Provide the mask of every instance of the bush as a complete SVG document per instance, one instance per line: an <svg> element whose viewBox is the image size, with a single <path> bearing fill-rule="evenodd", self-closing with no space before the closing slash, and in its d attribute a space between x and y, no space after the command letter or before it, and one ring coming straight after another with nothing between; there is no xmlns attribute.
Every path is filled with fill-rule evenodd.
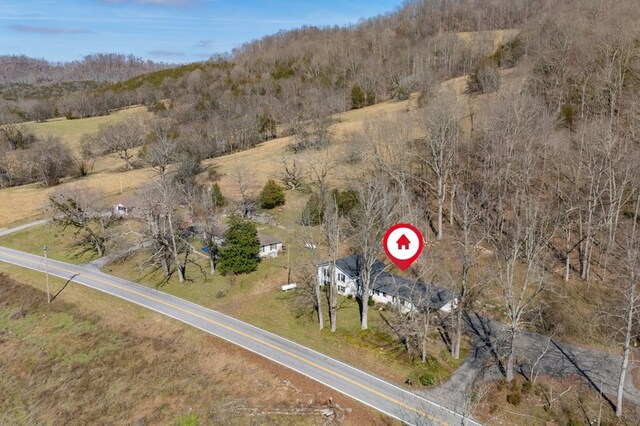
<svg viewBox="0 0 640 426"><path fill-rule="evenodd" d="M512 405L516 406L520 405L522 399L520 394L518 393L511 393L507 395L507 402Z"/></svg>
<svg viewBox="0 0 640 426"><path fill-rule="evenodd" d="M271 209L285 204L285 198L284 189L273 180L269 179L265 185L260 195L260 204L262 208L267 209Z"/></svg>
<svg viewBox="0 0 640 426"><path fill-rule="evenodd" d="M314 192L309 199L303 210L301 217L301 223L306 226L314 226L318 225L322 223L324 218L324 209L321 202L319 196Z"/></svg>
<svg viewBox="0 0 640 426"><path fill-rule="evenodd" d="M484 60L480 61L468 78L467 83L468 91L472 93L489 93L497 91L499 89L501 81L497 66L495 64L490 58L485 58Z"/></svg>
<svg viewBox="0 0 640 426"><path fill-rule="evenodd" d="M260 247L255 224L232 216L230 228L224 233L224 242L220 250L219 255L218 269L223 276L230 272L235 274L252 272L257 268L259 261L258 255Z"/></svg>
<svg viewBox="0 0 640 426"><path fill-rule="evenodd" d="M331 193L335 198L338 209L341 216L345 217L349 217L351 214L360 204L357 193L351 189L343 191L336 190Z"/></svg>
<svg viewBox="0 0 640 426"><path fill-rule="evenodd" d="M351 99L352 109L358 109L364 107L366 104L366 95L359 84L355 83L353 86L351 92Z"/></svg>
<svg viewBox="0 0 640 426"><path fill-rule="evenodd" d="M525 54L524 44L522 39L519 35L512 40L500 46L492 56L491 58L497 67L514 67L519 59Z"/></svg>
<svg viewBox="0 0 640 426"><path fill-rule="evenodd" d="M573 106L570 104L566 104L562 105L560 113L561 117L561 121L563 125L570 129L571 129L573 125L575 112Z"/></svg>
<svg viewBox="0 0 640 426"><path fill-rule="evenodd" d="M522 385L522 393L526 395L527 394L532 390L533 385L531 381L525 381Z"/></svg>
<svg viewBox="0 0 640 426"><path fill-rule="evenodd" d="M419 377L420 383L424 386L431 386L433 385L437 382L433 373L427 373Z"/></svg>
<svg viewBox="0 0 640 426"><path fill-rule="evenodd" d="M405 100L409 99L411 93L410 90L406 87L401 85L395 90L394 94L394 98L397 100Z"/></svg>
<svg viewBox="0 0 640 426"><path fill-rule="evenodd" d="M368 306L371 307L375 305L375 303L372 296L369 296L367 302Z"/></svg>

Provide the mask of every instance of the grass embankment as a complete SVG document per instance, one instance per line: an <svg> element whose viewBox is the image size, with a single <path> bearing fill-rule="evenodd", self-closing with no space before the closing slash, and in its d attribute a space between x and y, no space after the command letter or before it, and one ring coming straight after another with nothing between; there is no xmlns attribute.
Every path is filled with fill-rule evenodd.
<svg viewBox="0 0 640 426"><path fill-rule="evenodd" d="M322 394L312 382L271 365L257 357L159 315L96 292L91 292L95 305L90 308L65 301L83 299L89 290L76 287L66 289L63 298L47 305L44 293L26 284L18 284L0 273L0 424L249 424L321 424L325 421L319 410L327 407L328 396ZM354 407L354 413L339 412L335 415L349 423L376 423L380 417L337 395L333 395L335 401L346 407ZM114 311L120 313L117 319L104 313Z"/></svg>
<svg viewBox="0 0 640 426"><path fill-rule="evenodd" d="M48 225L36 226L1 237L0 238L0 245L33 254L43 256L44 247L47 247L47 253L50 258L74 264L81 264L93 260L97 257L96 252L77 247L76 240L72 230L68 229L64 231L58 226L47 224Z"/></svg>

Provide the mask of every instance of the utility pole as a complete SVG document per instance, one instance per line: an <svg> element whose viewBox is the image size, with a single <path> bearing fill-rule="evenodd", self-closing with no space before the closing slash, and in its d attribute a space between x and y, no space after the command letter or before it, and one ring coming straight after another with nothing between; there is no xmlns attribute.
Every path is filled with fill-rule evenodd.
<svg viewBox="0 0 640 426"><path fill-rule="evenodd" d="M288 276L287 280L287 284L290 284L291 278L290 259L290 249L291 248L287 247L287 272Z"/></svg>
<svg viewBox="0 0 640 426"><path fill-rule="evenodd" d="M46 275L46 279L47 297L48 303L51 303L50 287L49 280L48 258L47 251L47 246L45 246L44 249L45 269Z"/></svg>

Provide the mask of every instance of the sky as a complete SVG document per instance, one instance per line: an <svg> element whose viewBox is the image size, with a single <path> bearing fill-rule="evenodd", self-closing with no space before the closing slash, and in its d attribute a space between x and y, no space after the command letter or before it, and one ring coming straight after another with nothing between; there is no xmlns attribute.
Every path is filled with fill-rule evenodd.
<svg viewBox="0 0 640 426"><path fill-rule="evenodd" d="M263 0L234 1L230 0L0 0L0 55L21 54L56 62L79 60L88 54L103 53L129 54L159 62L182 63L201 61L216 53L228 52L246 42L280 31L308 25L323 26L342 26L394 10L401 5L402 0Z"/></svg>

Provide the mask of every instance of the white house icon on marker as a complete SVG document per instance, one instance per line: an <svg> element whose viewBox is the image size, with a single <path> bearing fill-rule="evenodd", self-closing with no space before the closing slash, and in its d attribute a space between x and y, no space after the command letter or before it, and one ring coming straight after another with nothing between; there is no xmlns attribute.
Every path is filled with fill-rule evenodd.
<svg viewBox="0 0 640 426"><path fill-rule="evenodd" d="M404 233L398 240L397 242L398 248L398 250L408 250L410 245L410 241L406 236Z"/></svg>

